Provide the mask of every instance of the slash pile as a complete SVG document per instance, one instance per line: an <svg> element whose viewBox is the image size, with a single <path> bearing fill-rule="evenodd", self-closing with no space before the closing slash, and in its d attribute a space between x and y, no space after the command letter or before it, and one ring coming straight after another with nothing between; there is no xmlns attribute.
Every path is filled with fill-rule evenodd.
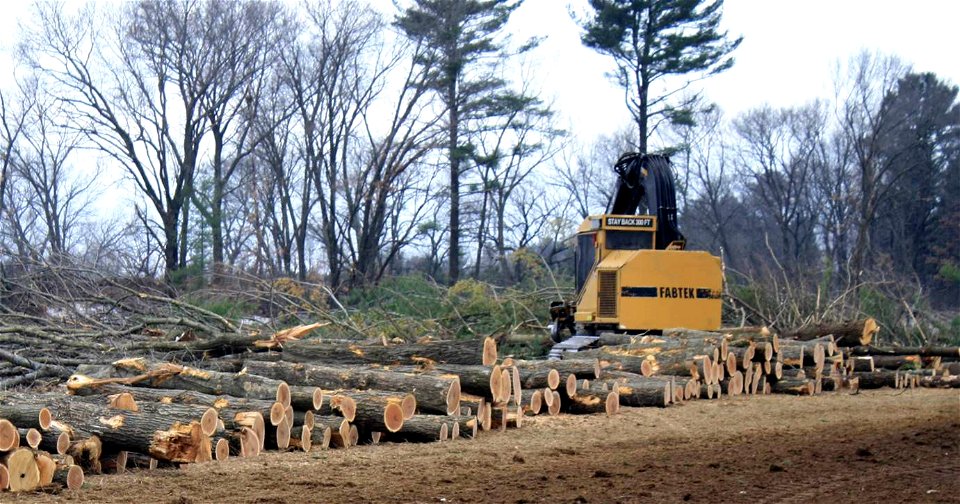
<svg viewBox="0 0 960 504"><path fill-rule="evenodd" d="M741 328L712 333L674 328L656 336L604 334L599 348L576 353L561 361L532 361L499 356L494 339L379 345L292 339L252 342L248 351L198 361L191 366L142 358L119 359L108 364L80 364L65 384L66 393L0 393L0 487L14 491L82 487L85 473L123 472L131 467L145 468L224 460L232 456L255 457L264 450L316 450L386 442L424 442L474 438L481 431L521 427L525 417L540 414L616 414L622 406L664 407L694 399L772 393L811 395L822 392L884 386L959 386L960 348L883 348L870 345L878 327L869 319L775 334L765 328Z"/></svg>

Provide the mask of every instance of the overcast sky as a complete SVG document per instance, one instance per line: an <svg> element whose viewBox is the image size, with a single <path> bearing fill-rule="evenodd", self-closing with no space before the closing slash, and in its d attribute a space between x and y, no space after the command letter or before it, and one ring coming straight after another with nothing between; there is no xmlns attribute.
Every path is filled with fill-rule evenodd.
<svg viewBox="0 0 960 504"><path fill-rule="evenodd" d="M767 103L776 106L796 105L831 95L833 71L838 61L845 61L863 49L897 55L920 71L930 71L956 84L960 82L960 0L726 0L723 9L723 25L733 35L744 35L744 41L735 54L736 64L730 71L701 82L706 95L730 115ZM527 0L516 13L511 25L519 38L537 35L546 37L531 63L544 97L553 99L561 120L580 136L613 132L628 121L622 94L604 75L613 68L611 59L582 46L579 39L580 29L569 14L570 9L584 11L587 0ZM16 39L18 18L28 12L28 2L5 2L0 27L0 86L9 87L12 66L10 54Z"/></svg>
<svg viewBox="0 0 960 504"><path fill-rule="evenodd" d="M864 49L898 56L919 71L930 71L956 85L960 82L960 1L954 0L771 0L726 0L723 7L723 25L731 35L743 35L744 41L734 54L736 62L731 70L702 82L704 93L728 114L735 114L767 103L774 106L800 105L818 98L831 98L834 67ZM556 108L577 134L612 133L629 120L620 91L603 74L613 68L611 59L582 46L579 40L579 29L568 13L568 8L581 9L587 5L587 0L527 0L514 16L522 33L546 35L535 64L545 95L555 97Z"/></svg>

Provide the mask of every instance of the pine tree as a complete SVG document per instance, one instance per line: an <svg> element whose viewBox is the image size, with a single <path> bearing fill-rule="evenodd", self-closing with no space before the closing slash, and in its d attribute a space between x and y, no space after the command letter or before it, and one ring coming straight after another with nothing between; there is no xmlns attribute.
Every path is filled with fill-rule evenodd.
<svg viewBox="0 0 960 504"><path fill-rule="evenodd" d="M482 115L490 98L505 87L505 82L488 71L505 53L502 31L510 16L523 0L416 0L413 6L407 9L394 22L409 38L429 48L419 62L432 68L432 86L447 109L447 154L449 165L450 200L449 231L449 280L451 284L458 280L460 272L460 183L462 162L469 157L470 149L464 138L464 127L469 121Z"/></svg>
<svg viewBox="0 0 960 504"><path fill-rule="evenodd" d="M728 55L742 42L742 36L729 41L727 33L718 31L723 0L589 0L594 14L582 24L585 30L581 41L587 46L614 58L618 69L616 80L625 89L627 105L638 127L638 151L647 153L648 138L663 119L678 123L690 123L694 112L693 107L700 100L697 94L688 95L679 103L670 103L670 97L690 84L690 80L676 89L657 95L651 95L651 85L664 76L695 74L700 76L717 74L731 67L734 59Z"/></svg>

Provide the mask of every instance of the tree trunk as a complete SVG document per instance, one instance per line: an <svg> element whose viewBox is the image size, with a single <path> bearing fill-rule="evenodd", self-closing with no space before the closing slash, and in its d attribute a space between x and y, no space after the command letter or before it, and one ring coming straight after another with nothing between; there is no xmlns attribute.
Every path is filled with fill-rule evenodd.
<svg viewBox="0 0 960 504"><path fill-rule="evenodd" d="M836 345L844 347L869 345L879 330L879 326L873 318L855 320L833 323L824 323L795 329L783 332L783 338L801 340L812 340L828 335L834 335Z"/></svg>
<svg viewBox="0 0 960 504"><path fill-rule="evenodd" d="M669 405L672 399L671 383L660 380L648 380L637 374L635 379L626 377L597 380L590 382L590 390L602 390L605 384L609 390L614 390L618 393L620 405L635 407L665 407ZM578 395L583 392L578 391Z"/></svg>
<svg viewBox="0 0 960 504"><path fill-rule="evenodd" d="M205 448L209 452L210 442L208 435L203 432L199 416L194 417L177 405L156 404L151 412L134 412L109 408L63 395L60 401L45 400L57 411L58 424L69 426L70 430L92 434L98 437L103 444L113 450L126 450L148 454L159 460L173 462L195 462Z"/></svg>
<svg viewBox="0 0 960 504"><path fill-rule="evenodd" d="M884 355L919 355L922 357L931 357L936 356L956 359L960 358L960 347L954 346L934 346L912 347L888 346L889 347L863 346L854 346L846 349L849 354L857 356Z"/></svg>
<svg viewBox="0 0 960 504"><path fill-rule="evenodd" d="M594 379L599 377L600 373L599 361L594 358L579 358L579 355L558 361L530 360L507 359L503 361L503 365L516 367L520 372L522 381L526 372L547 368L555 369L562 374L574 374L579 378L583 378Z"/></svg>
<svg viewBox="0 0 960 504"><path fill-rule="evenodd" d="M921 357L918 355L873 355L874 367L879 368L896 370L899 369L918 369L922 367Z"/></svg>
<svg viewBox="0 0 960 504"><path fill-rule="evenodd" d="M69 379L67 385L68 390L79 395L85 394L82 389L118 383L139 387L185 390L189 390L214 395L226 395L243 398L273 400L282 381L251 374L237 374L203 370L167 363L149 362L143 359L125 359L106 366L80 366L77 373ZM94 370L94 374L111 376L109 378L92 379L81 373Z"/></svg>
<svg viewBox="0 0 960 504"><path fill-rule="evenodd" d="M493 365L497 359L496 342L490 337L481 340L438 341L418 344L413 343L387 346L380 345L340 344L305 341L288 342L284 346L284 360L303 362L326 362L340 364L360 364L373 363L381 365L396 365L400 364L421 365L427 362L454 364Z"/></svg>
<svg viewBox="0 0 960 504"><path fill-rule="evenodd" d="M280 362L247 361L247 369L249 373L281 379L289 383L332 389L373 389L389 391L413 391L419 410L444 414L453 414L459 409L461 385L460 378L452 375L423 374L400 372L383 369L369 369Z"/></svg>

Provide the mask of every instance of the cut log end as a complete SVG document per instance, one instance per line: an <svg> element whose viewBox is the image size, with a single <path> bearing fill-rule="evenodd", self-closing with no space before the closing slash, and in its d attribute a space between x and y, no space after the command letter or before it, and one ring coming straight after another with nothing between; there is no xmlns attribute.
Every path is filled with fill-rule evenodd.
<svg viewBox="0 0 960 504"><path fill-rule="evenodd" d="M445 442L448 438L449 433L448 431L448 427L446 423L441 423L441 425L439 431L438 441L441 442Z"/></svg>
<svg viewBox="0 0 960 504"><path fill-rule="evenodd" d="M568 397L575 397L577 394L577 378L575 374L572 373L567 376L565 383L565 391Z"/></svg>
<svg viewBox="0 0 960 504"><path fill-rule="evenodd" d="M320 410L323 405L324 394L321 388L317 387L318 388L314 388L312 398L312 405L314 410Z"/></svg>
<svg viewBox="0 0 960 504"><path fill-rule="evenodd" d="M356 417L356 410L357 408L355 400L347 396L342 395L338 395L331 398L331 405L333 405L336 399L336 406L346 420L353 422Z"/></svg>
<svg viewBox="0 0 960 504"><path fill-rule="evenodd" d="M728 375L732 375L737 369L737 359L736 354L732 352L727 352L724 362L725 364L725 369Z"/></svg>
<svg viewBox="0 0 960 504"><path fill-rule="evenodd" d="M66 486L68 490L79 490L83 485L85 478L84 473L81 467L77 465L71 465L67 471L66 482Z"/></svg>
<svg viewBox="0 0 960 504"><path fill-rule="evenodd" d="M486 337L483 342L482 357L482 365L487 366L491 366L495 364L498 356L496 340L491 337Z"/></svg>
<svg viewBox="0 0 960 504"><path fill-rule="evenodd" d="M305 425L301 430L299 442L300 448L305 452L309 452L312 447L312 428L309 430Z"/></svg>
<svg viewBox="0 0 960 504"><path fill-rule="evenodd" d="M321 449L329 449L332 437L332 429L329 427L324 427L322 434L321 443Z"/></svg>
<svg viewBox="0 0 960 504"><path fill-rule="evenodd" d="M0 491L9 488L10 479L8 470L4 464L0 464Z"/></svg>
<svg viewBox="0 0 960 504"><path fill-rule="evenodd" d="M111 395L108 399L110 407L126 411L137 412L139 411L139 406L131 393L127 392L124 392L119 394Z"/></svg>
<svg viewBox="0 0 960 504"><path fill-rule="evenodd" d="M529 410L531 414L535 415L539 414L542 407L543 392L537 388L531 395L528 412Z"/></svg>
<svg viewBox="0 0 960 504"><path fill-rule="evenodd" d="M509 401L511 397L512 387L512 374L510 370L502 368L501 371L502 376L500 382L501 387L498 396L498 400L495 402L505 403Z"/></svg>
<svg viewBox="0 0 960 504"><path fill-rule="evenodd" d="M460 425L458 421L454 421L451 428L450 429L450 438L451 440L455 440L459 438Z"/></svg>
<svg viewBox="0 0 960 504"><path fill-rule="evenodd" d="M560 413L561 405L561 398L559 394L556 390L551 391L552 398L552 402L548 408L548 413L550 416L554 416Z"/></svg>
<svg viewBox="0 0 960 504"><path fill-rule="evenodd" d="M285 421L276 427L276 444L278 449L284 450L289 448L291 436L291 428L288 422Z"/></svg>
<svg viewBox="0 0 960 504"><path fill-rule="evenodd" d="M460 386L459 378L452 382L447 390L446 399L447 413L448 415L456 413L459 410L461 398L461 386Z"/></svg>
<svg viewBox="0 0 960 504"><path fill-rule="evenodd" d="M516 406L520 406L522 402L522 386L521 377L519 369L515 365L511 369L511 381L513 392L513 401Z"/></svg>
<svg viewBox="0 0 960 504"><path fill-rule="evenodd" d="M388 431L393 433L397 432L402 428L404 419L405 418L403 408L399 405L395 403L389 403L384 407L383 422Z"/></svg>
<svg viewBox="0 0 960 504"><path fill-rule="evenodd" d="M70 436L65 432L61 432L57 438L56 446L56 450L59 455L63 455L67 453L70 445Z"/></svg>
<svg viewBox="0 0 960 504"><path fill-rule="evenodd" d="M406 394L402 399L400 403L401 408L403 413L403 419L406 420L412 418L416 412L417 404L416 397L412 394Z"/></svg>
<svg viewBox="0 0 960 504"><path fill-rule="evenodd" d="M612 391L607 394L605 401L605 412L608 417L617 414L619 411L619 395L616 391Z"/></svg>
<svg viewBox="0 0 960 504"><path fill-rule="evenodd" d="M19 433L16 427L8 420L4 419L0 419L0 451L10 451L19 446Z"/></svg>
<svg viewBox="0 0 960 504"><path fill-rule="evenodd" d="M33 491L40 485L40 471L34 454L30 449L24 448L18 448L6 455L5 464L9 472L9 481L8 488L13 492Z"/></svg>
<svg viewBox="0 0 960 504"><path fill-rule="evenodd" d="M216 409L211 407L206 410L201 417L200 421L201 431L205 436L212 436L217 430L219 422L219 415Z"/></svg>
<svg viewBox="0 0 960 504"><path fill-rule="evenodd" d="M35 459L37 464L39 475L39 486L48 486L53 482L57 467L57 463L52 457L45 453L42 452L35 455Z"/></svg>
<svg viewBox="0 0 960 504"><path fill-rule="evenodd" d="M559 387L560 383L560 376L559 372L555 369L551 369L548 374L547 381L548 386L551 390L555 390Z"/></svg>
<svg viewBox="0 0 960 504"><path fill-rule="evenodd" d="M380 443L382 436L383 433L379 431L375 431L371 432L371 444L376 445Z"/></svg>
<svg viewBox="0 0 960 504"><path fill-rule="evenodd" d="M870 345L874 337L879 330L879 326L874 318L868 318L864 321L862 334L860 340L860 345L865 346Z"/></svg>
<svg viewBox="0 0 960 504"><path fill-rule="evenodd" d="M650 360L644 360L641 364L641 374L646 377L652 376L654 374L655 370L654 366Z"/></svg>
<svg viewBox="0 0 960 504"><path fill-rule="evenodd" d="M42 435L37 429L31 428L26 431L25 438L27 442L28 446L34 449L38 448L42 440Z"/></svg>
<svg viewBox="0 0 960 504"><path fill-rule="evenodd" d="M285 408L291 404L291 391L289 386L286 382L282 382L277 386L276 395L276 401L282 404Z"/></svg>
<svg viewBox="0 0 960 504"><path fill-rule="evenodd" d="M304 413L303 423L303 427L305 430L312 431L315 426L315 415L312 411L308 411Z"/></svg>
<svg viewBox="0 0 960 504"><path fill-rule="evenodd" d="M489 384L490 396L494 402L498 402L500 393L502 389L502 383L503 375L499 365L494 365L490 373L489 380Z"/></svg>
<svg viewBox="0 0 960 504"><path fill-rule="evenodd" d="M350 446L356 446L359 441L359 431L356 425L351 425L349 434Z"/></svg>
<svg viewBox="0 0 960 504"><path fill-rule="evenodd" d="M224 461L228 459L230 454L230 448L228 439L220 438L217 442L215 446L214 454L216 461Z"/></svg>
<svg viewBox="0 0 960 504"><path fill-rule="evenodd" d="M53 420L52 415L48 408L45 407L40 409L38 416L38 421L39 425L42 430L48 430L50 427Z"/></svg>
<svg viewBox="0 0 960 504"><path fill-rule="evenodd" d="M277 426L284 421L285 413L285 407L280 401L273 403L270 409L270 422L271 426Z"/></svg>
<svg viewBox="0 0 960 504"><path fill-rule="evenodd" d="M240 457L247 458L255 457L259 454L262 444L261 440L253 429L245 427L241 429L240 436Z"/></svg>

